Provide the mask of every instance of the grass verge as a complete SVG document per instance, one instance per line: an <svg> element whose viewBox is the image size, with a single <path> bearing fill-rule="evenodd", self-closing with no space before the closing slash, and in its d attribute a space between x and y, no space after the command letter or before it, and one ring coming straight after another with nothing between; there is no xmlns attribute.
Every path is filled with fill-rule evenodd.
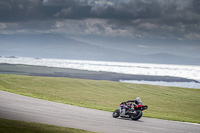
<svg viewBox="0 0 200 133"><path fill-rule="evenodd" d="M145 85L133 84L108 81L91 80L79 79L65 78L43 77L24 76L14 75L0 75L0 90L6 91L36 98L57 102L101 110L112 111L118 108L119 103L123 101L134 99L138 96L142 98L143 103L148 105L149 107L143 114L147 117L159 118L162 119L200 123L200 90L198 89L181 88L175 87L167 87L161 86Z"/></svg>
<svg viewBox="0 0 200 133"><path fill-rule="evenodd" d="M88 131L78 129L62 127L55 126L51 125L35 123L31 122L27 122L12 120L4 119L0 118L0 132L3 133L93 133Z"/></svg>

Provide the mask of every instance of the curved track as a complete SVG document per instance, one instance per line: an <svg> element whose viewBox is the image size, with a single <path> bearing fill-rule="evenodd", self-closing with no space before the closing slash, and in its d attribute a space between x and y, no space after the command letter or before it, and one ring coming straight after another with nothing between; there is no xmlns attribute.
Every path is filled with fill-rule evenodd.
<svg viewBox="0 0 200 133"><path fill-rule="evenodd" d="M119 133L125 132L126 133L143 133L141 132L150 133L160 132L165 133L170 133L174 132L179 133L195 133L200 132L200 124L196 124L190 123L180 122L164 120L149 118L142 117L139 121L133 121L129 119L118 118L118 119L113 118L111 112L102 111L69 105L37 99L19 95L7 92L0 91L0 118L5 118L17 120L33 122L49 124L66 127L70 127L75 128L98 132Z"/></svg>

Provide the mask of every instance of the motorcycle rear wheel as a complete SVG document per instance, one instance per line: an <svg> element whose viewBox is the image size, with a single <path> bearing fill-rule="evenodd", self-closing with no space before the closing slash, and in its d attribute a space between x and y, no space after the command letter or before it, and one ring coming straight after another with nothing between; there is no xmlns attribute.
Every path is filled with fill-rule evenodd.
<svg viewBox="0 0 200 133"><path fill-rule="evenodd" d="M142 111L141 110L137 110L136 113L136 115L131 115L131 119L133 120L137 120L141 118L142 116Z"/></svg>
<svg viewBox="0 0 200 133"><path fill-rule="evenodd" d="M120 116L120 112L118 108L117 110L114 111L112 116L115 118L119 117Z"/></svg>

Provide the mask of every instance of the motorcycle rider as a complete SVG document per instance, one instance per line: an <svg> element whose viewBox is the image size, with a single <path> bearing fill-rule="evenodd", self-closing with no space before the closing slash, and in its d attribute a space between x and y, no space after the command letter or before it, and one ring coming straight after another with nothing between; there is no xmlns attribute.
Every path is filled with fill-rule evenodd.
<svg viewBox="0 0 200 133"><path fill-rule="evenodd" d="M129 100L121 103L120 106L119 111L120 109L120 116L125 116L126 110L128 108L127 103L131 103L129 102L134 103L137 105L140 105L138 104L142 105L142 102L140 97L138 97L134 100Z"/></svg>

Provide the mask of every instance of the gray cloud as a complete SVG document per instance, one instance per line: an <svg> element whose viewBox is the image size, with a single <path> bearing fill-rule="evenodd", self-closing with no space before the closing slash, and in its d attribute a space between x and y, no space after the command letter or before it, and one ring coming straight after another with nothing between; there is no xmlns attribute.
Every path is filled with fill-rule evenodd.
<svg viewBox="0 0 200 133"><path fill-rule="evenodd" d="M167 0L169 1L161 0L107 0L0 0L0 29L4 29L1 33L9 32L7 33L16 32L52 32L64 34L89 34L118 36L128 36L134 38L157 38L161 39L166 38L181 40L183 39L194 40L200 40L200 0Z"/></svg>
<svg viewBox="0 0 200 133"><path fill-rule="evenodd" d="M200 7L199 6L200 2L197 0L181 0L181 4L179 0L174 1L170 0L166 1L162 0L133 0L129 1L125 0L118 1L106 0L97 1L93 0L38 0L26 0L28 1L20 0L1 0L0 5L0 10L1 16L0 21L13 21L43 19L41 18L48 19L46 18L53 19L63 18L68 19L98 18L107 19L127 19L131 20L140 19L157 19L161 18L170 19L174 20L174 18L178 18L182 22L188 19L183 17L189 12L194 19L198 19L195 17L199 16ZM187 5L182 4L187 3Z"/></svg>

